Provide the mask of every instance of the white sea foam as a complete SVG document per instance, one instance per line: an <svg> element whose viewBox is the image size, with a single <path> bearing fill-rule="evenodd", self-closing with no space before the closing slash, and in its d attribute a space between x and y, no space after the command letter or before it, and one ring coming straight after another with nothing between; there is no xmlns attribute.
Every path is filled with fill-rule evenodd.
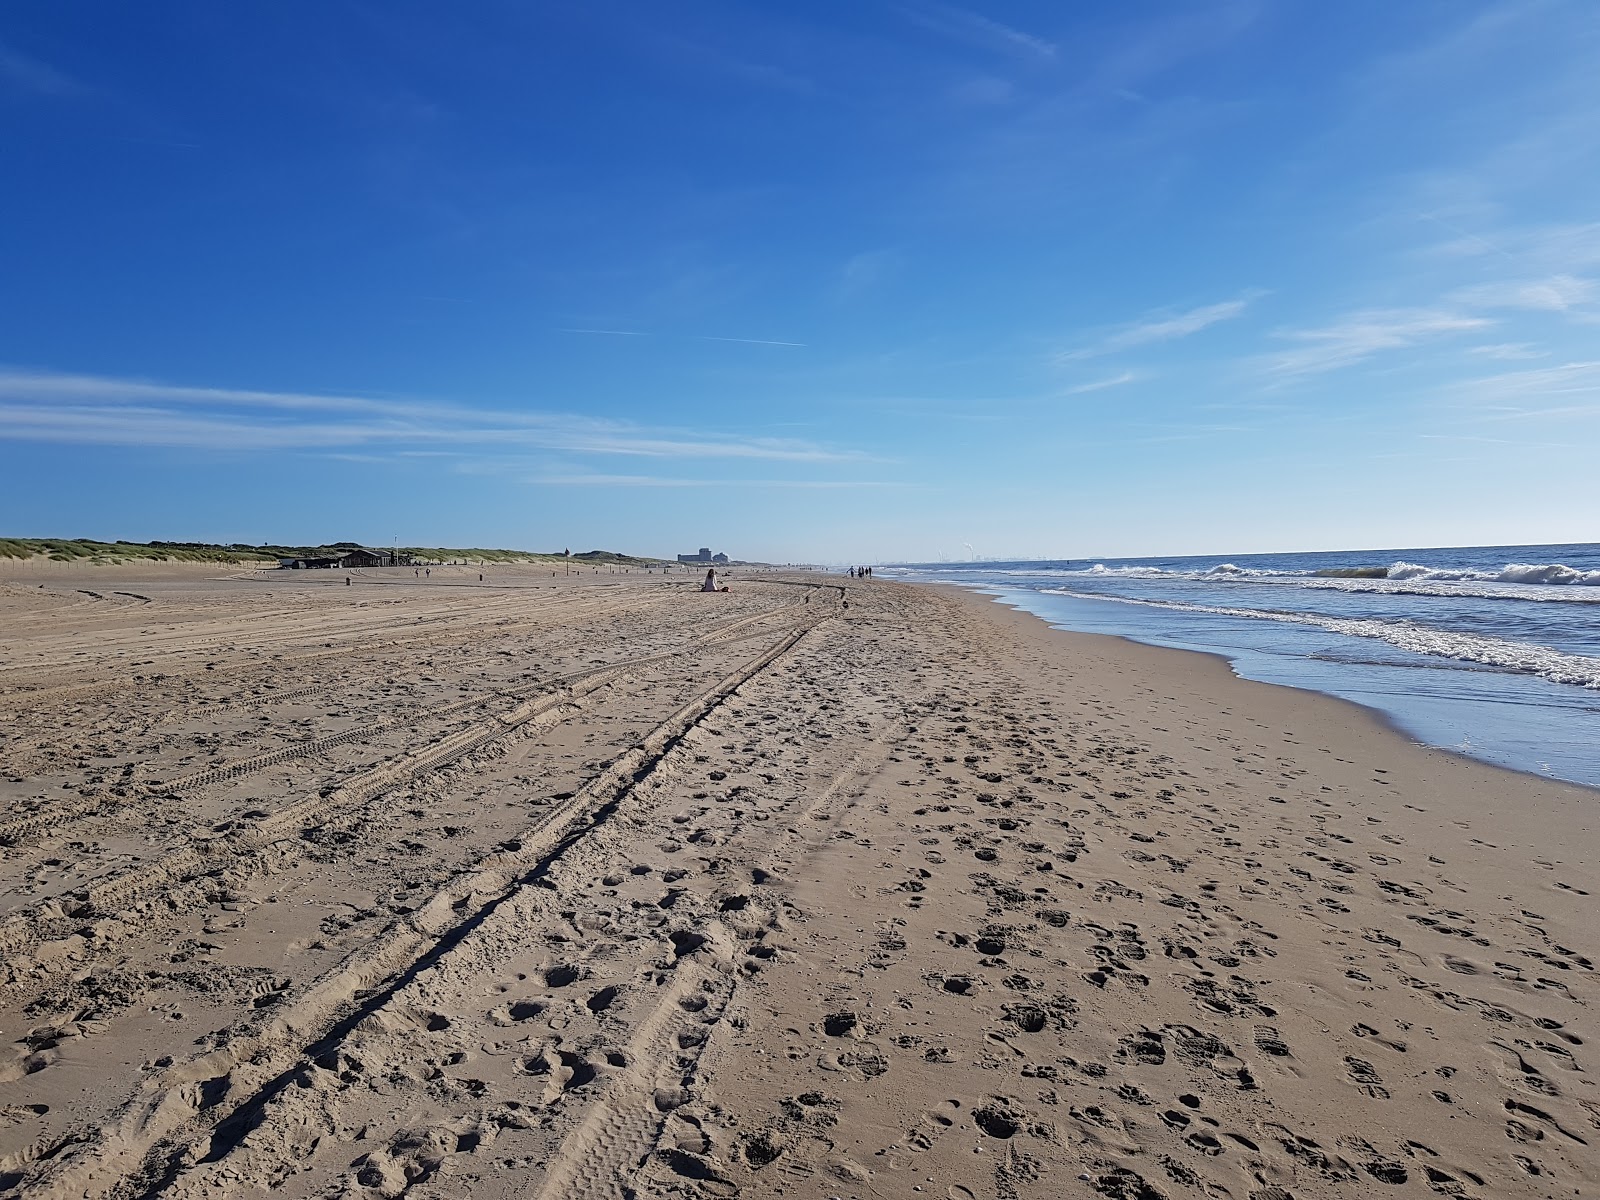
<svg viewBox="0 0 1600 1200"><path fill-rule="evenodd" d="M1461 571L1450 571L1407 562L1400 559L1388 567L1386 577L1390 579L1400 580L1420 578L1445 579L1460 579L1470 572Z"/></svg>
<svg viewBox="0 0 1600 1200"><path fill-rule="evenodd" d="M1388 568L1386 578L1393 580L1470 581L1511 583L1537 585L1579 585L1600 586L1600 571L1584 571L1557 563L1537 564L1515 563L1507 564L1498 571L1482 571L1469 569L1433 568L1398 560Z"/></svg>
<svg viewBox="0 0 1600 1200"><path fill-rule="evenodd" d="M1308 613L1286 612L1121 597L1059 589L1041 589L1049 593L1158 608L1303 625L1349 636L1377 639L1419 654L1477 663L1519 673L1535 675L1554 682L1600 690L1600 658L1565 653L1539 645L1434 628L1413 623L1337 617Z"/></svg>
<svg viewBox="0 0 1600 1200"><path fill-rule="evenodd" d="M1089 568L1073 569L1046 567L1027 569L998 569L987 573L1001 576L1031 578L1050 577L1065 578L1099 577L1164 578L1182 579L1191 577L1190 573L1170 572L1158 567L1150 566L1109 567L1103 564L1095 564Z"/></svg>
<svg viewBox="0 0 1600 1200"><path fill-rule="evenodd" d="M1501 581L1514 583L1600 586L1600 570L1586 572L1560 564L1510 564L1498 575Z"/></svg>
<svg viewBox="0 0 1600 1200"><path fill-rule="evenodd" d="M1583 571L1560 564L1508 564L1499 570L1433 568L1400 560L1388 567L1383 575L1342 576L1300 571L1243 568L1231 563L1221 563L1204 570L1178 571L1152 566L1108 566L1098 563L1083 569L1046 568L1003 570L995 574L1026 578L1119 578L1201 582L1274 583L1345 592L1547 601L1600 602L1600 571Z"/></svg>
<svg viewBox="0 0 1600 1200"><path fill-rule="evenodd" d="M1010 569L995 571L994 574L1018 577L1037 577L1156 578L1178 580L1199 580L1236 577L1245 578L1262 578L1303 575L1303 572L1249 569L1230 563L1222 563L1203 571L1179 571L1155 566L1137 565L1112 567L1097 563L1087 568L1076 569L1056 568Z"/></svg>
<svg viewBox="0 0 1600 1200"><path fill-rule="evenodd" d="M1320 578L1299 578L1293 581L1296 586L1309 589L1376 594L1434 596L1459 598L1508 600L1550 603L1600 603L1600 588L1577 587L1572 589L1529 584L1463 580L1417 579Z"/></svg>
<svg viewBox="0 0 1600 1200"><path fill-rule="evenodd" d="M1165 578L1177 580L1258 579L1308 579L1385 578L1392 581L1425 580L1435 582L1493 582L1535 585L1577 585L1600 586L1600 570L1586 571L1558 563L1510 563L1497 570L1435 567L1399 560L1386 567L1354 568L1372 573L1354 576L1322 574L1326 570L1280 570L1242 567L1226 561L1202 570L1177 570L1150 565L1109 566L1098 562L1086 568L1039 567L998 569L992 573L1015 577L1098 577Z"/></svg>
<svg viewBox="0 0 1600 1200"><path fill-rule="evenodd" d="M1276 585L1355 593L1428 596L1525 601L1600 603L1600 570L1585 570L1558 563L1509 563L1497 569L1431 567L1399 559L1387 567L1351 568L1351 574L1331 573L1338 569L1278 570L1242 567L1227 561L1203 569L1177 570L1150 565L1109 566L1099 562L1085 568L1045 567L995 569L991 575L1028 579L1150 580L1171 583L1191 582L1227 585Z"/></svg>
<svg viewBox="0 0 1600 1200"><path fill-rule="evenodd" d="M1181 577L1184 573L1171 573L1159 567L1143 566L1108 567L1103 564L1096 563L1081 574L1096 576L1137 577L1157 577L1173 574L1177 574ZM1080 572L1067 572L1072 575Z"/></svg>

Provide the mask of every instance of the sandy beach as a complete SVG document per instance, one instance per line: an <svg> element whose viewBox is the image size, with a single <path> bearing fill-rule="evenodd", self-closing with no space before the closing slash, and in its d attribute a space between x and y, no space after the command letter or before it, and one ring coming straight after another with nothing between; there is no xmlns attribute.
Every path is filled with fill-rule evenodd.
<svg viewBox="0 0 1600 1200"><path fill-rule="evenodd" d="M1415 745L1361 709L1309 693L1238 680L1219 659L1055 630L971 592L834 576L733 574L728 594L696 594L697 576L467 569L280 572L151 567L50 569L0 578L0 1194L33 1197L1052 1197L1573 1197L1600 1189L1600 1092L1594 1074L1598 795Z"/></svg>

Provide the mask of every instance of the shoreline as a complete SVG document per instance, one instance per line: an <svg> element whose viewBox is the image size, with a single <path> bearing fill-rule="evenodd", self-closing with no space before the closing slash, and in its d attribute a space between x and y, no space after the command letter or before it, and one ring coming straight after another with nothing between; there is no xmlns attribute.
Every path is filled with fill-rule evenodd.
<svg viewBox="0 0 1600 1200"><path fill-rule="evenodd" d="M624 574L550 579L533 567L518 590L286 578L280 587L157 571L131 601L0 586L0 706L4 711L0 881L0 1190L36 1197L392 1197L765 1197L1127 1198L1542 1197L1594 1190L1600 1089L1595 1083L1600 815L1591 791L1409 742L1359 704L1237 677L1222 657L1064 630L970 589L786 572L701 595L690 580Z"/></svg>
<svg viewBox="0 0 1600 1200"><path fill-rule="evenodd" d="M1235 673L1226 654L1150 644L1122 636L1057 628L1041 617L973 589L951 584L913 585L949 589L952 595L990 606L1009 620L1032 630L1035 636L1063 638L1067 649L1089 649L1097 657L1115 657L1117 652L1136 662L1154 676L1167 675L1169 663L1175 666L1174 675L1202 673L1203 684L1223 697L1244 700L1259 711L1286 710L1294 721L1311 730L1339 731L1363 743L1370 741L1382 744L1387 752L1414 760L1416 767L1428 771L1438 767L1467 776L1478 775L1478 786L1492 786L1496 779L1513 788L1534 787L1540 795L1556 795L1581 810L1600 790L1584 784L1531 773L1476 758L1417 739L1389 721L1384 713L1359 703L1312 689L1246 678ZM1600 808L1596 808L1592 824L1579 826L1586 832L1600 833ZM1095 643L1107 643L1118 648L1111 656Z"/></svg>
<svg viewBox="0 0 1600 1200"><path fill-rule="evenodd" d="M1543 783L1552 783L1593 793L1600 798L1600 785L1548 775L1477 757L1454 748L1427 741L1404 727L1398 718L1376 707L1307 685L1253 679L1235 671L1233 658L1225 651L1161 645L1128 635L1092 632L1053 625L1049 620L1012 603L989 585L917 582L910 585L966 591L985 596L993 603L1039 622L1054 632L1078 637L1103 638L1149 649L1213 659L1225 667L1235 681L1311 695L1358 710L1391 734L1409 745L1439 753L1472 765Z"/></svg>

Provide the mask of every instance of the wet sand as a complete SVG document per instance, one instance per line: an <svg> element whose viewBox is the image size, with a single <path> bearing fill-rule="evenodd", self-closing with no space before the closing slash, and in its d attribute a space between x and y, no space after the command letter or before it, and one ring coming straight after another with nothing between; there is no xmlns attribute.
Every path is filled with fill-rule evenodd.
<svg viewBox="0 0 1600 1200"><path fill-rule="evenodd" d="M552 576L542 568L364 572L264 573L150 567L86 569L0 583L0 944L0 1192L30 1196L1055 1197L1574 1196L1600 1184L1600 1090L1592 1083L1597 794L1416 747L1360 709L1315 695L1237 680L1217 659L1059 631L977 595L951 590L797 575L734 578L729 594L698 595L693 574Z"/></svg>

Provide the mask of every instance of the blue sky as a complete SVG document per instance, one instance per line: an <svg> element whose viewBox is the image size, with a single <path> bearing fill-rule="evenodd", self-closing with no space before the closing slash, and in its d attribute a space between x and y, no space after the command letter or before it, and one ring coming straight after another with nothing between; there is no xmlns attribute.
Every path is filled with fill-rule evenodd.
<svg viewBox="0 0 1600 1200"><path fill-rule="evenodd" d="M11 0L0 21L0 524L6 534L295 542L327 539L669 552L711 545L737 556L824 561L1225 552L1596 539L1600 508L1600 6L1589 0L1155 0L1122 4L596 0L589 4L348 2L124 3Z"/></svg>

